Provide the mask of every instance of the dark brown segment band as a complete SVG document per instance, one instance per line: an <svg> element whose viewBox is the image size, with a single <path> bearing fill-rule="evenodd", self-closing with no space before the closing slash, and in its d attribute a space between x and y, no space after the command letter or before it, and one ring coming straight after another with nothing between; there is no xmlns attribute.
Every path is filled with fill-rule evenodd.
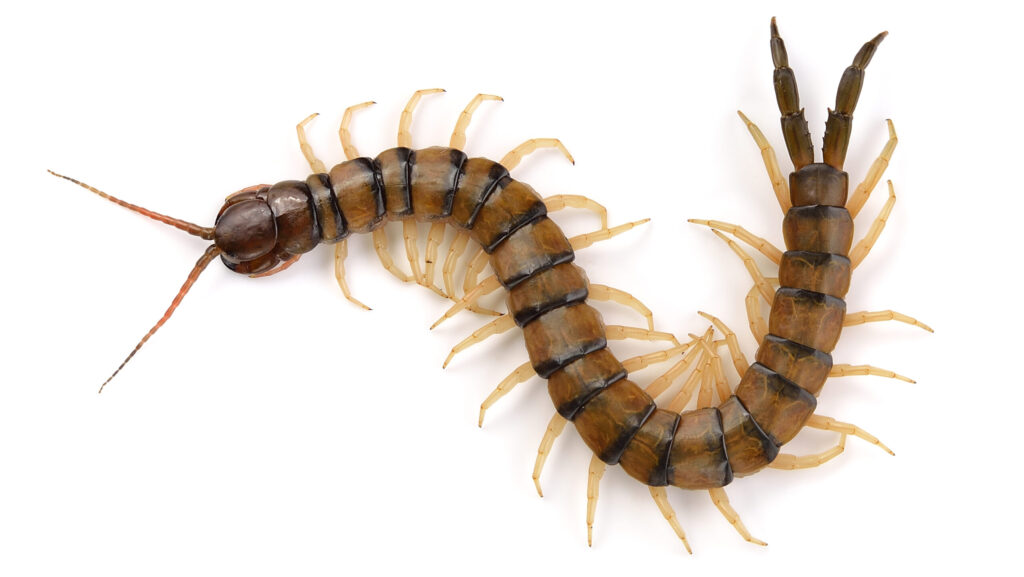
<svg viewBox="0 0 1024 577"><path fill-rule="evenodd" d="M483 248L488 254L492 253L497 245L519 228L546 215L546 206L543 201L530 186L510 178L503 180L488 197L480 209L474 221L471 235Z"/></svg>
<svg viewBox="0 0 1024 577"><path fill-rule="evenodd" d="M758 425L737 397L733 395L718 407L720 412L728 459L734 475L743 476L754 473L772 462L778 454L779 447Z"/></svg>
<svg viewBox="0 0 1024 577"><path fill-rule="evenodd" d="M757 351L756 362L769 368L788 380L796 384L813 395L817 396L828 377L833 363L830 354L805 346L775 335L768 334Z"/></svg>
<svg viewBox="0 0 1024 577"><path fill-rule="evenodd" d="M574 420L577 412L594 396L609 385L626 377L627 373L625 369L608 349L604 348L590 353L568 364L548 377L548 392L559 414L568 420Z"/></svg>
<svg viewBox="0 0 1024 577"><path fill-rule="evenodd" d="M381 225L386 214L384 201L377 179L377 175L373 161L368 158L357 158L335 165L330 172L330 180L339 209L352 233L364 233L373 231Z"/></svg>
<svg viewBox="0 0 1024 577"><path fill-rule="evenodd" d="M756 362L744 374L735 392L736 395L764 432L771 436L775 443L781 446L791 440L802 428L816 407L816 399L812 394L793 383L788 381L770 369Z"/></svg>
<svg viewBox="0 0 1024 577"><path fill-rule="evenodd" d="M848 255L853 240L853 221L848 211L841 207L815 205L811 206L793 207L786 214L783 224L784 239L788 250L828 253Z"/></svg>
<svg viewBox="0 0 1024 577"><path fill-rule="evenodd" d="M379 177L386 209L389 216L401 218L412 215L413 211L409 176L411 168L415 161L415 152L408 148L398 147L383 151L376 157L374 161Z"/></svg>
<svg viewBox="0 0 1024 577"><path fill-rule="evenodd" d="M601 391L588 402L576 415L574 423L577 430L583 440L599 459L608 464L617 464L630 441L656 407L653 399L634 383L627 379L621 379Z"/></svg>
<svg viewBox="0 0 1024 577"><path fill-rule="evenodd" d="M571 246L558 226L546 217L542 218L519 229L498 246L491 255L490 263L499 281L507 290L535 274L559 264L571 262L575 256Z"/></svg>
<svg viewBox="0 0 1024 577"><path fill-rule="evenodd" d="M588 353L601 349L606 347L605 326L599 312L583 303L555 309L540 316L523 329L528 354L532 365L539 376L546 378L552 373Z"/></svg>
<svg viewBox="0 0 1024 577"><path fill-rule="evenodd" d="M446 218L451 214L454 195L463 165L468 157L461 151L445 147L431 147L416 151L415 162L411 167L410 180L412 205L417 219L423 221L431 221Z"/></svg>
<svg viewBox="0 0 1024 577"><path fill-rule="evenodd" d="M790 195L793 206L823 205L841 207L846 205L848 190L848 174L823 163L814 163L806 166L790 174Z"/></svg>
<svg viewBox="0 0 1024 577"><path fill-rule="evenodd" d="M651 487L658 487L667 485L669 458L673 440L680 418L678 413L657 408L643 424L630 441L618 462L629 475Z"/></svg>
<svg viewBox="0 0 1024 577"><path fill-rule="evenodd" d="M309 189L303 181L282 181L271 186L267 193L267 202L274 216L277 229L277 246L292 255L304 254L316 247L320 240L320 235Z"/></svg>
<svg viewBox="0 0 1024 577"><path fill-rule="evenodd" d="M690 490L718 488L729 484L734 477L727 454L721 414L717 408L705 408L683 413L673 439L669 460L667 481L671 485Z"/></svg>
<svg viewBox="0 0 1024 577"><path fill-rule="evenodd" d="M343 217L338 206L330 185L328 174L312 174L305 180L310 192L314 208L316 212L316 219L320 229L322 242L330 244L336 243L348 236L348 231Z"/></svg>
<svg viewBox="0 0 1024 577"><path fill-rule="evenodd" d="M469 158L463 165L461 174L453 197L451 214L454 224L463 228L472 228L475 219L480 207L500 181L508 178L508 170L498 163L484 158Z"/></svg>
<svg viewBox="0 0 1024 577"><path fill-rule="evenodd" d="M781 286L802 289L825 294L839 298L844 298L850 286L851 272L851 262L848 257L835 254L801 251L787 251L780 260L779 279Z"/></svg>
<svg viewBox="0 0 1024 577"><path fill-rule="evenodd" d="M792 288L781 288L776 292L769 318L769 333L827 353L833 350L839 339L846 310L845 302L838 298L814 292Z"/></svg>
<svg viewBox="0 0 1024 577"><path fill-rule="evenodd" d="M583 270L572 263L564 263L540 272L513 287L508 291L507 302L508 310L519 327L523 327L538 316L552 309L585 300L588 294L587 279Z"/></svg>

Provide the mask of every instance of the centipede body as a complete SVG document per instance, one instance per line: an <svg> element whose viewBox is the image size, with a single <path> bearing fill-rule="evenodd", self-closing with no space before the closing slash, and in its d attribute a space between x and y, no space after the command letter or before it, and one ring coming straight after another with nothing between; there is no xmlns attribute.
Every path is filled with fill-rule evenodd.
<svg viewBox="0 0 1024 577"><path fill-rule="evenodd" d="M388 305L387 304L386 302L377 301L377 302L372 303L375 307L376 308L384 308ZM395 329L395 330L400 331L405 329L405 327L400 327ZM303 362L300 360L296 360L294 361L285 361L288 362ZM352 311L350 310L346 310L347 313L352 313ZM533 182L533 183L536 187L539 183ZM369 267L364 267L363 270L364 272L367 268L371 268ZM505 413L508 414L512 412L510 411ZM340 304L338 303L332 303L332 305L335 304ZM764 228L760 229L764 231ZM343 305L345 303L339 303ZM401 404L401 402L400 402L396 404ZM189 297L192 298L194 297Z"/></svg>

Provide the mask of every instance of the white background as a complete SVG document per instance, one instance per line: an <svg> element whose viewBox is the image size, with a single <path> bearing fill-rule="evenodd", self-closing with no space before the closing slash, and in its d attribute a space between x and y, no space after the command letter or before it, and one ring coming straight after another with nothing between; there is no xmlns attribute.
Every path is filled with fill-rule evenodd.
<svg viewBox="0 0 1024 577"><path fill-rule="evenodd" d="M595 3L359 3L138 6L39 3L6 9L0 36L0 149L5 203L0 395L0 573L7 575L298 575L383 574L399 570L496 575L745 571L786 575L804 570L839 575L878 570L991 569L1013 556L1022 506L1016 484L1021 309L1019 271L1021 45L1017 21L982 2L912 9L886 2L742 4L692 7L634 1L605 8ZM529 479L536 447L552 411L543 383L536 378L505 397L476 428L478 402L525 357L517 330L473 349L440 370L448 348L488 319L463 314L431 333L426 329L448 305L423 288L402 285L380 268L365 236L350 242L349 283L372 313L344 301L332 278L330 249L314 251L285 274L253 281L213 264L172 319L101 396L95 389L164 310L203 248L202 241L129 213L44 173L50 167L157 211L209 226L223 196L244 186L307 175L292 127L310 112L323 113L310 129L314 147L329 166L343 158L335 134L344 107L377 99L352 122L355 143L367 155L393 145L399 112L414 89L441 86L449 93L423 99L413 124L414 147L446 143L458 112L477 91L501 94L506 102L483 104L469 129L468 153L497 158L528 137L560 136L578 160L574 168L553 151L535 154L513 173L543 194L586 194L608 206L613 224L652 216L651 224L578 255L592 280L629 290L654 309L658 328L684 335L706 327L696 310L713 311L736 329L749 355L754 349L741 303L751 283L737 258L707 230L684 219L711 218L737 222L781 245L781 216L755 146L734 112L740 107L766 131L788 173L771 79L767 23L778 15L816 144L839 78L860 45L882 29L891 31L868 70L846 168L857 183L885 141L885 118L893 118L901 140L889 171L900 199L879 243L854 278L848 310L897 309L932 324L935 335L895 322L849 328L835 355L837 362L870 363L917 378L917 385L869 377L832 380L820 398L820 413L861 425L894 448L896 458L851 438L845 455L817 470L760 473L728 487L733 504L767 549L742 542L703 493L669 492L696 553L688 557L642 486L614 467L602 482L593 549L587 549L584 519L587 451L570 427L554 447L539 500ZM574 234L594 227L593 217L570 210L556 217ZM809 432L787 451L822 450L835 438ZM884 183L856 222L862 232L885 200ZM633 313L603 306L608 322L641 324ZM632 345L616 348L626 356L651 348Z"/></svg>

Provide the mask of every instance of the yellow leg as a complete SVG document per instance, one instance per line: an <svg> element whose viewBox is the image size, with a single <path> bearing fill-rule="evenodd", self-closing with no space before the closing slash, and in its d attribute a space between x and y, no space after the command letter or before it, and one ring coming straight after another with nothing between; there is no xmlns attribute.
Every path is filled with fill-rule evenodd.
<svg viewBox="0 0 1024 577"><path fill-rule="evenodd" d="M635 327L630 327L618 325L606 325L606 338L610 340L639 339L638 340L656 341L660 340L669 341L676 345L680 345L674 334L660 331L652 331Z"/></svg>
<svg viewBox="0 0 1024 577"><path fill-rule="evenodd" d="M688 553L692 554L692 550L687 540L685 533L678 520L676 513L669 503L665 487L649 487L650 492L659 509L674 531L684 545Z"/></svg>
<svg viewBox="0 0 1024 577"><path fill-rule="evenodd" d="M396 267L388 250L387 234L384 227L380 227L372 232L373 245L380 261L386 270L403 282L410 282L414 280Z"/></svg>
<svg viewBox="0 0 1024 577"><path fill-rule="evenodd" d="M360 156L356 148L352 143L352 139L349 129L353 112L370 106L377 103L373 101L368 101L356 105L350 106L345 110L339 130L339 137L345 154L347 159L351 160Z"/></svg>
<svg viewBox="0 0 1024 577"><path fill-rule="evenodd" d="M470 239L468 231L460 230L456 235L451 244L448 253L444 262L442 273L445 291L453 301L457 299L456 295L454 281L454 272L457 265L458 261L464 253Z"/></svg>
<svg viewBox="0 0 1024 577"><path fill-rule="evenodd" d="M753 537L746 528L741 519L731 505L724 489L719 488L709 490L710 497L715 505L721 513L744 539L748 542L766 547L767 543Z"/></svg>
<svg viewBox="0 0 1024 577"><path fill-rule="evenodd" d="M859 375L865 375L878 376L900 380L910 383L916 383L916 381L888 370L882 369L869 365L859 365L837 364L832 367L828 377L841 377Z"/></svg>
<svg viewBox="0 0 1024 577"><path fill-rule="evenodd" d="M543 497L542 489L539 480L548 456L554 442L563 431L568 421L556 412L553 416L548 425L539 447L534 469L532 477L539 496Z"/></svg>
<svg viewBox="0 0 1024 577"><path fill-rule="evenodd" d="M840 455L845 449L845 443L848 435L841 434L840 440L836 446L816 454L798 456L782 453L778 454L775 460L768 467L784 470L792 470L816 467Z"/></svg>
<svg viewBox="0 0 1024 577"><path fill-rule="evenodd" d="M429 286L421 270L419 262L418 235L417 224L415 220L410 218L402 221L403 229L403 236L407 258L409 262L413 280L422 286Z"/></svg>
<svg viewBox="0 0 1024 577"><path fill-rule="evenodd" d="M664 362L675 355L683 353L690 349L695 344L691 341L663 350L636 356L622 361L622 366L626 369L627 373L633 373L648 367L653 364Z"/></svg>
<svg viewBox="0 0 1024 577"><path fill-rule="evenodd" d="M489 257L478 244L471 250L473 255L469 262L463 281L463 291L467 293L475 286L479 284L479 275L487 265Z"/></svg>
<svg viewBox="0 0 1024 577"><path fill-rule="evenodd" d="M313 173L326 173L327 171L323 163L316 156L307 140L305 130L305 126L314 118L318 116L318 113L313 113L296 125L296 130L300 146L302 153L312 169Z"/></svg>
<svg viewBox="0 0 1024 577"><path fill-rule="evenodd" d="M846 208L850 212L851 216L856 217L868 199L875 186L876 186L888 165L898 141L892 121L887 119L889 137L880 154L870 168L863 182L859 184L847 202Z"/></svg>
<svg viewBox="0 0 1024 577"><path fill-rule="evenodd" d="M487 410L516 386L536 375L536 373L528 360L503 379L499 384L483 402L480 408L478 426L481 427Z"/></svg>
<svg viewBox="0 0 1024 577"><path fill-rule="evenodd" d="M680 413L685 409L698 385L703 382L706 372L710 366L711 360L706 352L702 352L700 356L700 360L686 380L678 393L673 398L667 408L670 411Z"/></svg>
<svg viewBox="0 0 1024 577"><path fill-rule="evenodd" d="M433 223L430 228L428 235L426 247L425 268L424 277L431 289L445 298L449 298L449 295L435 283L435 271L437 259L438 249L444 238L446 227L445 222L439 221Z"/></svg>
<svg viewBox="0 0 1024 577"><path fill-rule="evenodd" d="M345 274L344 261L347 256L347 239L344 239L335 245L335 274L338 284L346 298L351 302L367 310L372 310L366 305L352 297L345 279Z"/></svg>
<svg viewBox="0 0 1024 577"><path fill-rule="evenodd" d="M934 334L934 330L929 326L912 317L890 310L870 312L866 311L847 314L844 319L843 327L853 326L871 322L887 321L894 320L919 327Z"/></svg>
<svg viewBox="0 0 1024 577"><path fill-rule="evenodd" d="M521 161L526 156L540 148L558 148L572 164L576 164L572 156L560 140L553 138L541 138L539 139L530 139L520 145L505 155L500 162L508 171L513 170Z"/></svg>
<svg viewBox="0 0 1024 577"><path fill-rule="evenodd" d="M615 302L633 309L645 317L647 320L649 330L654 331L654 326L653 315L647 306L627 292L604 285L596 284L590 284L588 288L588 297L596 301L609 302Z"/></svg>
<svg viewBox="0 0 1024 577"><path fill-rule="evenodd" d="M411 125L413 112L421 98L424 95L444 92L444 89L425 89L416 91L408 102L401 115L400 120L397 138L398 147L412 148L412 141L410 129Z"/></svg>
<svg viewBox="0 0 1024 577"><path fill-rule="evenodd" d="M752 234L741 226L714 220L689 219L688 222L705 226L732 234L760 252L776 264L780 264L783 252L765 239Z"/></svg>
<svg viewBox="0 0 1024 577"><path fill-rule="evenodd" d="M577 195L556 195L544 199L548 212L555 212L563 209L567 207L588 210L598 215L601 220L601 230L608 229L608 220L607 209L602 205L585 196Z"/></svg>
<svg viewBox="0 0 1024 577"><path fill-rule="evenodd" d="M475 111L484 100L504 101L500 96L485 94L478 94L473 98L460 115L452 134L450 141L450 148L461 150L464 148L466 141L466 130Z"/></svg>
<svg viewBox="0 0 1024 577"><path fill-rule="evenodd" d="M753 335L757 343L761 343L768 332L768 326L761 311L761 304L759 291L756 283L750 290L745 298L745 302L750 328Z"/></svg>
<svg viewBox="0 0 1024 577"><path fill-rule="evenodd" d="M737 112L747 127L760 151L772 185L781 208L785 214L792 206L787 182L780 169L776 154L759 128L740 111Z"/></svg>
<svg viewBox="0 0 1024 577"><path fill-rule="evenodd" d="M645 392L653 398L655 398L660 395L671 386L672 382L682 374L698 357L702 350L699 346L693 346L683 355L683 357L667 371L653 381L645 388ZM692 343L696 345L700 339L692 339Z"/></svg>
<svg viewBox="0 0 1024 577"><path fill-rule="evenodd" d="M504 333L511 329L515 326L514 320L511 315L505 314L493 320L476 331L452 348L443 365L445 369L456 354L482 341L491 336Z"/></svg>
<svg viewBox="0 0 1024 577"><path fill-rule="evenodd" d="M587 501L588 499L587 512L587 532L588 546L592 546L592 541L593 527L596 511L596 507L599 496L599 485L606 469L606 464L596 456L593 456L589 467L588 474Z"/></svg>
<svg viewBox="0 0 1024 577"><path fill-rule="evenodd" d="M873 222L868 232L865 236L850 252L851 268L855 270L867 255L879 237L893 208L896 199L893 186L892 181L888 181L889 193L889 197L879 214Z"/></svg>
<svg viewBox="0 0 1024 577"><path fill-rule="evenodd" d="M588 247L597 242L607 240L620 234L651 221L647 218L641 220L623 224L609 229L605 229L575 236L569 239L570 244L575 252Z"/></svg>
<svg viewBox="0 0 1024 577"><path fill-rule="evenodd" d="M704 312L699 311L698 314L713 323L716 328L724 335L726 344L730 353L735 369L740 376L745 374L749 366L747 359L739 347L737 338L734 332L718 318Z"/></svg>
<svg viewBox="0 0 1024 577"><path fill-rule="evenodd" d="M713 229L714 234L726 243L741 260L748 272L751 276L758 290L767 303L772 303L774 296L774 291L765 279L752 257L737 244L718 231Z"/></svg>
<svg viewBox="0 0 1024 577"><path fill-rule="evenodd" d="M432 330L442 323L473 303L479 298L492 292L501 286L496 276L492 275L479 284L465 295L444 313L430 328ZM500 315L501 313L494 312L495 315Z"/></svg>
<svg viewBox="0 0 1024 577"><path fill-rule="evenodd" d="M879 447L891 455L895 454L889 448L878 439L857 426L847 423L839 422L832 418L818 415L812 415L805 425L814 428L847 434L851 434Z"/></svg>

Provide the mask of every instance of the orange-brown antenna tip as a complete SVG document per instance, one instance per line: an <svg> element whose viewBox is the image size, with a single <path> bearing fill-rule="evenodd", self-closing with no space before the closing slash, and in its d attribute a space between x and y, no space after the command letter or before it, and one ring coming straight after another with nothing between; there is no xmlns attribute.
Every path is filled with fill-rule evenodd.
<svg viewBox="0 0 1024 577"><path fill-rule="evenodd" d="M192 235L211 241L214 237L214 229L200 226L195 224L158 213L124 201L73 178L55 172L47 169L50 174L74 183L114 203L153 219L175 227Z"/></svg>
<svg viewBox="0 0 1024 577"><path fill-rule="evenodd" d="M210 245L200 258L166 311L157 323L151 328L119 366L101 386L98 392L102 393L104 388L122 369L133 357L149 339L171 316L199 276L208 265L222 251L215 245Z"/></svg>

